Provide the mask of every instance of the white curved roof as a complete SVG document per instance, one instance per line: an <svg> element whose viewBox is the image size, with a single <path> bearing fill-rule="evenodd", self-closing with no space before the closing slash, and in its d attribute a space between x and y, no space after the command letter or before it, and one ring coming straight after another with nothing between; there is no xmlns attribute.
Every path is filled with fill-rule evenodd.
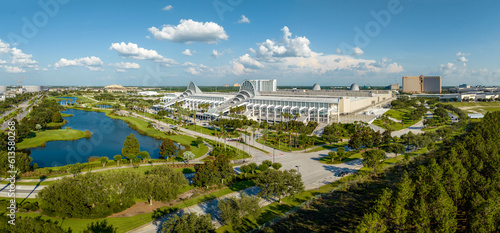
<svg viewBox="0 0 500 233"><path fill-rule="evenodd" d="M312 88L312 90L321 90L321 88L319 84L317 83L315 83Z"/></svg>
<svg viewBox="0 0 500 233"><path fill-rule="evenodd" d="M358 85L355 83L353 83L350 88L351 91L359 91L360 90Z"/></svg>

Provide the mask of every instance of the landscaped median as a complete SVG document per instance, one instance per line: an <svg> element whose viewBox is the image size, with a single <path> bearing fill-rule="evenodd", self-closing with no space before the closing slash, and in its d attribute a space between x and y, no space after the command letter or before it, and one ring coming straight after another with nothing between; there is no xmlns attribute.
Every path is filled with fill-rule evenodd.
<svg viewBox="0 0 500 233"><path fill-rule="evenodd" d="M46 142L53 141L61 141L76 140L87 137L91 137L91 133L88 131L84 131L72 129L60 129L56 130L48 130L36 132L36 137L24 139L24 140L16 145L17 149L23 149L44 146Z"/></svg>

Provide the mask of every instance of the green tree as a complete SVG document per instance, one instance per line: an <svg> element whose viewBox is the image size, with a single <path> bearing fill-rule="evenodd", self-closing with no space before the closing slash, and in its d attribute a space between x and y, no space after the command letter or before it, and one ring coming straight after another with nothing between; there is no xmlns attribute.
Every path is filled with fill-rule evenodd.
<svg viewBox="0 0 500 233"><path fill-rule="evenodd" d="M338 147L337 150L337 154L340 161L342 161L346 158L344 158L345 154L345 148L343 147Z"/></svg>
<svg viewBox="0 0 500 233"><path fill-rule="evenodd" d="M362 144L362 139L360 134L358 133L356 133L351 136L349 141L348 144L349 147L354 149L357 150L361 148Z"/></svg>
<svg viewBox="0 0 500 233"><path fill-rule="evenodd" d="M150 152L145 151L141 151L139 154L140 157L145 160L149 160L147 161L150 162L151 157L149 153Z"/></svg>
<svg viewBox="0 0 500 233"><path fill-rule="evenodd" d="M385 154L383 151L379 150L368 150L370 151L363 152L363 162L364 166L371 168L373 168L376 173L376 169L377 170L381 163L381 160L385 159Z"/></svg>
<svg viewBox="0 0 500 233"><path fill-rule="evenodd" d="M63 122L63 119L61 113L58 111L56 111L52 116L52 122L59 123Z"/></svg>
<svg viewBox="0 0 500 233"><path fill-rule="evenodd" d="M83 233L115 233L117 232L117 228L113 227L113 225L108 224L107 220L103 220L103 221L92 222L91 224L87 225L87 227L84 231L83 229Z"/></svg>
<svg viewBox="0 0 500 233"><path fill-rule="evenodd" d="M330 162L334 162L336 158L337 159L338 157L337 152L333 151L329 151L328 154L328 158L332 161Z"/></svg>
<svg viewBox="0 0 500 233"><path fill-rule="evenodd" d="M143 187L142 187L149 201L150 205L152 205L154 200L163 202L172 200L176 198L179 193L181 188L188 183L184 176L182 172L173 170L172 168L165 165L153 167L144 178Z"/></svg>
<svg viewBox="0 0 500 233"><path fill-rule="evenodd" d="M100 161L103 166L104 168L107 162L108 163L109 160L108 157L104 156L105 157L101 157L100 160Z"/></svg>
<svg viewBox="0 0 500 233"><path fill-rule="evenodd" d="M233 228L234 229L240 226L244 217L247 215L254 217L257 215L260 209L259 202L259 198L255 196L251 197L243 194L240 198L236 197L232 197L226 198L218 202L218 207L221 213L222 221L226 224L232 224Z"/></svg>
<svg viewBox="0 0 500 233"><path fill-rule="evenodd" d="M15 155L15 165L16 167L21 173L26 172L32 170L31 164L32 160L32 158L27 154L23 152L16 152ZM6 172L9 170L11 170L9 166L11 163L9 162L8 153L7 151L0 151L0 171Z"/></svg>
<svg viewBox="0 0 500 233"><path fill-rule="evenodd" d="M83 168L83 165L79 164L81 163L77 163L75 164L69 165L68 173L69 171L74 177L78 174L80 173Z"/></svg>
<svg viewBox="0 0 500 233"><path fill-rule="evenodd" d="M215 232L215 228L211 218L210 214L203 215L199 215L195 213L187 213L179 217L178 215L174 215L167 221L163 223L162 232L166 233L169 232L184 233L203 232Z"/></svg>
<svg viewBox="0 0 500 233"><path fill-rule="evenodd" d="M120 155L116 155L113 157L115 161L117 164L118 167L122 158L122 156Z"/></svg>
<svg viewBox="0 0 500 233"><path fill-rule="evenodd" d="M159 154L163 157L167 158L172 157L177 153L177 147L172 140L171 140L167 138L165 139L164 139L160 147L160 150Z"/></svg>
<svg viewBox="0 0 500 233"><path fill-rule="evenodd" d="M196 186L203 187L207 187L208 189L208 186L216 184L221 180L220 175L218 171L216 166L211 162L205 162L204 164L198 165L195 166L196 173L194 177L193 181Z"/></svg>
<svg viewBox="0 0 500 233"><path fill-rule="evenodd" d="M126 138L125 142L124 142L122 151L122 155L128 158L132 165L134 158L136 158L138 156L141 151L140 150L140 146L138 141L135 137L134 134L129 134Z"/></svg>
<svg viewBox="0 0 500 233"><path fill-rule="evenodd" d="M276 162L272 164L273 169L278 170L283 166L281 165L283 164L279 163Z"/></svg>
<svg viewBox="0 0 500 233"><path fill-rule="evenodd" d="M195 141L195 143L196 143L198 148L200 148L200 147L203 143L203 138L199 137L197 137Z"/></svg>
<svg viewBox="0 0 500 233"><path fill-rule="evenodd" d="M277 170L268 170L260 174L256 182L261 191L259 192L259 196L267 199L270 198L277 198L279 203L281 203L281 199L284 197L297 194L305 189L302 181L301 174L296 171L292 169L283 171Z"/></svg>
<svg viewBox="0 0 500 233"><path fill-rule="evenodd" d="M250 167L250 171L253 175L254 174L257 168L258 167L256 163L251 163L247 165Z"/></svg>
<svg viewBox="0 0 500 233"><path fill-rule="evenodd" d="M244 165L240 166L240 168L241 172L245 174L245 176L246 178L246 174L250 172L251 170L249 166L247 165Z"/></svg>

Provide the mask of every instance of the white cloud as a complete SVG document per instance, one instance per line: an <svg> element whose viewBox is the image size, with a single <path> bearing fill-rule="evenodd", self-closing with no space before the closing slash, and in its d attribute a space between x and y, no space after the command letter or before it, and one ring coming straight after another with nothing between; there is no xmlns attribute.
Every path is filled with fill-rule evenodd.
<svg viewBox="0 0 500 233"><path fill-rule="evenodd" d="M356 47L354 48L353 49L353 55L356 56L363 55L364 53L364 52L361 48L357 47Z"/></svg>
<svg viewBox="0 0 500 233"><path fill-rule="evenodd" d="M244 68L259 69L265 67L259 62L251 57L250 56L249 54L244 54L246 55L241 56L237 59L237 63L238 62L246 67Z"/></svg>
<svg viewBox="0 0 500 233"><path fill-rule="evenodd" d="M162 63L166 65L174 64L178 64L175 60L163 57L163 56L158 54L155 50L149 50L144 48L138 47L138 45L130 42L126 44L123 42L119 43L112 43L110 50L114 50L118 52L121 56L125 57L129 57L140 60L151 60L155 62Z"/></svg>
<svg viewBox="0 0 500 233"><path fill-rule="evenodd" d="M465 57L464 56L457 58L457 60L455 61L460 62L466 62L469 60Z"/></svg>
<svg viewBox="0 0 500 233"><path fill-rule="evenodd" d="M93 71L102 71L101 65L102 67L103 63L99 57L92 56L90 57L79 58L71 60L70 60L63 58L61 58L58 62L54 64L54 67L57 68L73 66L84 66L90 70Z"/></svg>
<svg viewBox="0 0 500 233"><path fill-rule="evenodd" d="M215 43L219 40L227 40L228 36L224 30L224 28L216 23L212 22L198 22L191 19L188 20L182 19L177 26L169 25L164 25L160 31L157 27L152 27L148 29L156 40L168 40L173 42L186 43L194 42L211 43Z"/></svg>
<svg viewBox="0 0 500 233"><path fill-rule="evenodd" d="M467 53L458 52L457 54L456 52L456 57L459 57L468 56L471 54Z"/></svg>
<svg viewBox="0 0 500 233"><path fill-rule="evenodd" d="M124 62L119 62L121 63L117 63L111 64L109 65L115 67L115 70L119 72L125 72L127 68L128 69L139 69L140 67L140 65L136 63Z"/></svg>
<svg viewBox="0 0 500 233"><path fill-rule="evenodd" d="M313 53L309 47L310 41L305 37L299 37L291 38L292 34L287 26L286 26L281 29L283 33L283 37L282 41L278 42L273 41L269 39L262 43L258 44L258 48L256 51L257 56L267 60L273 60L277 57L309 57Z"/></svg>
<svg viewBox="0 0 500 233"><path fill-rule="evenodd" d="M0 55L4 53L9 53L10 51L10 44L3 42L0 38Z"/></svg>
<svg viewBox="0 0 500 233"><path fill-rule="evenodd" d="M187 49L181 53L187 56L193 56L193 54L197 51L191 51L190 49Z"/></svg>
<svg viewBox="0 0 500 233"><path fill-rule="evenodd" d="M242 23L250 23L250 20L244 15L242 15L240 20L237 22L241 24Z"/></svg>
<svg viewBox="0 0 500 233"><path fill-rule="evenodd" d="M343 51L339 48L336 49L336 54L343 54Z"/></svg>
<svg viewBox="0 0 500 233"><path fill-rule="evenodd" d="M0 58L0 64L6 64L7 62L8 61L2 60Z"/></svg>
<svg viewBox="0 0 500 233"><path fill-rule="evenodd" d="M168 5L163 8L161 9L163 10L168 11L172 9L173 7L170 5Z"/></svg>
<svg viewBox="0 0 500 233"><path fill-rule="evenodd" d="M6 71L9 73L24 73L27 71L19 67L7 66L5 66Z"/></svg>
<svg viewBox="0 0 500 233"><path fill-rule="evenodd" d="M192 75L199 75L204 74L209 72L213 72L214 70L202 64L198 65L191 62L187 62L182 65L187 66L189 67L185 69L185 73L186 72Z"/></svg>
<svg viewBox="0 0 500 233"><path fill-rule="evenodd" d="M221 53L220 53L216 50L214 49L213 51L212 49L211 56L217 59L218 58L223 54Z"/></svg>

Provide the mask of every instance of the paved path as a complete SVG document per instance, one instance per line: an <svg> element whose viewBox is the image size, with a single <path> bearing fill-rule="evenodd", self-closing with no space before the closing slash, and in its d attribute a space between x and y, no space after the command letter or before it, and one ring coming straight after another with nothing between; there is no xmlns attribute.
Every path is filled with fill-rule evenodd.
<svg viewBox="0 0 500 233"><path fill-rule="evenodd" d="M391 136L395 137L394 136L400 137L402 135L409 133L410 131L415 134L420 134L425 132L421 130L425 127L424 126L423 121L425 120L420 120L420 121L409 127L401 130L392 132L391 135Z"/></svg>

